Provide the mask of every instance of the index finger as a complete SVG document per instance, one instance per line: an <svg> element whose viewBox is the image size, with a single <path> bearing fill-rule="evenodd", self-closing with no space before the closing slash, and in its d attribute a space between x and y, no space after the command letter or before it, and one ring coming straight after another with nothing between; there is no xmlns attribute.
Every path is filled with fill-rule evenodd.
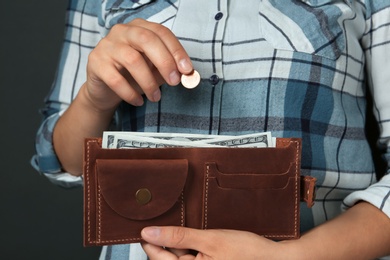
<svg viewBox="0 0 390 260"><path fill-rule="evenodd" d="M161 40L164 44L173 57L176 63L178 69L181 73L186 74L190 73L194 69L190 58L182 45L174 34L166 27L162 25L157 23L151 22L141 19L136 19L131 22L133 26L134 25L146 28L158 35Z"/></svg>

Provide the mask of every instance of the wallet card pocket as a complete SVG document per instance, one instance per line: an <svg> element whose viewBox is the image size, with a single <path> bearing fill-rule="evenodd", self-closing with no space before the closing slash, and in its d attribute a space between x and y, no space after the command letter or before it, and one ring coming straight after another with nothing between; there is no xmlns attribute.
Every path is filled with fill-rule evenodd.
<svg viewBox="0 0 390 260"><path fill-rule="evenodd" d="M297 166L293 163L288 167L287 171L276 174L266 174L239 172L233 173L224 173L218 170L218 164L211 162L205 164L205 180L204 184L205 194L203 224L205 229L235 229L254 232L255 233L276 240L297 238L299 235L299 185L298 170Z"/></svg>
<svg viewBox="0 0 390 260"><path fill-rule="evenodd" d="M96 240L97 244L124 243L136 242L141 240L140 233L143 227L150 225L167 225L184 226L184 206L183 191L187 177L188 171L188 163L186 159L161 160L157 159L97 159L95 168L96 176L97 189L96 220Z"/></svg>

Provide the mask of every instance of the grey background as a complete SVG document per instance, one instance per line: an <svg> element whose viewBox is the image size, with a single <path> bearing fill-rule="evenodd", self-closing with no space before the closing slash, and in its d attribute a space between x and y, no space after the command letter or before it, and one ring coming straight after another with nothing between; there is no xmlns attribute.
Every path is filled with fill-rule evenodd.
<svg viewBox="0 0 390 260"><path fill-rule="evenodd" d="M97 259L101 248L82 248L82 189L66 190L53 185L33 170L29 163L30 159L34 152L34 137L41 120L41 116L38 112L43 105L43 100L51 85L53 79L61 45L65 21L65 12L67 5L67 0L42 0L38 1L18 0L2 1L0 20L0 160L0 259L8 260L21 259L48 259L53 260L68 259Z"/></svg>

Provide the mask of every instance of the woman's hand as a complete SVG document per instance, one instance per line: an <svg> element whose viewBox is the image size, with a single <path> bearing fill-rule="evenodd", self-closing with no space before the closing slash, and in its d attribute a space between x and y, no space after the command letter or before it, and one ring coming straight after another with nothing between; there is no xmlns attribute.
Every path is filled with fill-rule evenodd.
<svg viewBox="0 0 390 260"><path fill-rule="evenodd" d="M152 101L159 101L161 96L159 86L165 82L171 85L179 84L181 74L190 73L193 69L190 59L185 50L170 30L159 24L153 23L140 19L136 19L129 23L115 25L107 36L103 38L90 54L87 66L87 79L81 88L77 96L57 123L53 135L53 144L57 155L65 171L77 176L81 175L82 169L82 147L85 137L101 136L103 131L107 129L117 106L122 100L137 106L144 104L142 94Z"/></svg>
<svg viewBox="0 0 390 260"><path fill-rule="evenodd" d="M181 74L190 73L193 69L190 59L183 47L171 31L162 25L150 22L140 19L136 19L127 24L118 24L114 26L106 37L101 40L94 50L90 54L87 67L87 81L85 85L87 98L97 111L105 111L114 109L122 99L123 100L133 105L139 106L143 104L143 99L141 95L145 94L148 99L155 102L160 100L161 95L159 87L162 83L166 83L170 85L177 85L180 81Z"/></svg>
<svg viewBox="0 0 390 260"><path fill-rule="evenodd" d="M142 245L145 251L151 260L162 259L220 259L222 260L231 259L291 259L291 256L298 254L292 254L289 250L288 244L275 242L249 232L232 230L201 230L182 227L149 227L142 230L141 234L143 239L147 242ZM198 252L195 256L186 249L191 249ZM169 248L168 250L163 248Z"/></svg>
<svg viewBox="0 0 390 260"><path fill-rule="evenodd" d="M376 207L366 202L362 201L340 215L314 228L302 235L300 239L275 242L249 232L228 230L200 230L181 227L150 227L143 229L141 233L142 237L147 243L143 244L143 248L152 260L159 259L298 259L302 260L307 259L325 260L332 259L352 260L361 259L376 259L390 254L390 218ZM187 249L192 249L199 252L196 256L191 255ZM165 251L163 247L170 249Z"/></svg>

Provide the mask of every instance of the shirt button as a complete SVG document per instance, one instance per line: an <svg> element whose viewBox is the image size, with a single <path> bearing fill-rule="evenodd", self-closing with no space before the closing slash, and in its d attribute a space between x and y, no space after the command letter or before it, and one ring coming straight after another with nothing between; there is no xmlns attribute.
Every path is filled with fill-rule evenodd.
<svg viewBox="0 0 390 260"><path fill-rule="evenodd" d="M213 85L217 85L219 81L219 77L218 76L214 74L215 75L212 75L209 79L210 83Z"/></svg>
<svg viewBox="0 0 390 260"><path fill-rule="evenodd" d="M223 17L223 13L222 12L218 12L215 16L215 20L219 20Z"/></svg>

